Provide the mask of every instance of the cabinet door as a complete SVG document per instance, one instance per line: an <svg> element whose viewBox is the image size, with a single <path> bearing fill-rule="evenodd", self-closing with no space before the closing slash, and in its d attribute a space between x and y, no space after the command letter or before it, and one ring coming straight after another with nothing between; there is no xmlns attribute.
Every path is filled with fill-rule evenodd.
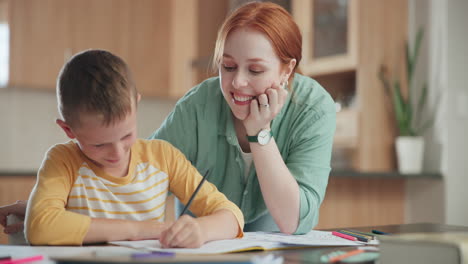
<svg viewBox="0 0 468 264"><path fill-rule="evenodd" d="M14 175L15 176L0 175L0 206L1 206L13 203L19 200L27 200L34 185L36 181L36 176L32 176ZM0 232L0 244L7 244L8 240L8 236L2 232Z"/></svg>
<svg viewBox="0 0 468 264"><path fill-rule="evenodd" d="M69 42L69 23L67 13L66 1L54 0L35 1L29 0L17 0L9 2L10 10L9 16L10 36L10 61L9 82L10 86L21 87L28 87L54 89L57 75L67 57L70 52L66 47L70 47Z"/></svg>
<svg viewBox="0 0 468 264"><path fill-rule="evenodd" d="M107 50L121 57L126 61L128 58L128 49L130 41L129 36L130 12L130 0L81 0L79 1L68 1L68 11L70 15L71 23L71 30L70 35L73 54L88 49L102 49Z"/></svg>
<svg viewBox="0 0 468 264"><path fill-rule="evenodd" d="M54 89L56 78L62 66L73 54L88 49L106 49L120 56L128 63L134 75L138 90L145 96L153 96L178 98L197 82L196 71L191 64L195 60L198 46L197 23L198 1L172 0L141 0L137 1L127 0L79 0L47 0L43 1L25 0L11 1L11 42L10 85L18 87Z"/></svg>
<svg viewBox="0 0 468 264"><path fill-rule="evenodd" d="M339 0L292 0L292 13L303 35L303 56L301 65L301 69L305 74L315 76L348 71L355 70L357 63L357 15L358 9L356 0L343 1Z"/></svg>
<svg viewBox="0 0 468 264"><path fill-rule="evenodd" d="M130 19L128 40L129 40L128 48L129 56L127 61L133 73L139 92L146 96L165 96L169 93L170 87L169 79L170 77L170 67L169 63L170 59L170 45L169 41L170 31L170 8L171 4L169 0L154 1L150 0L133 1L130 10Z"/></svg>

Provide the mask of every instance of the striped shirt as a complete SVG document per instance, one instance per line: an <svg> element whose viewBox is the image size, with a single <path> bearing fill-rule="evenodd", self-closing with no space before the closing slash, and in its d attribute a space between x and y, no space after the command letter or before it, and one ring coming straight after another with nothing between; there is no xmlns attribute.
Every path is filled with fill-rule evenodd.
<svg viewBox="0 0 468 264"><path fill-rule="evenodd" d="M87 215L98 218L108 218L134 220L164 220L165 202L168 192L168 175L159 169L148 163L141 163L136 166L133 180L126 184L116 184L109 180L98 177L89 167L87 163L83 163L78 172L78 176L71 190L66 208L67 210Z"/></svg>
<svg viewBox="0 0 468 264"><path fill-rule="evenodd" d="M187 203L202 177L181 152L165 141L159 140L148 140L138 139L131 149L131 158L127 175L123 177L113 177L94 164L84 155L73 141L63 144L57 144L49 150L38 173L38 179L29 200L26 222L26 237L40 238L40 244L59 245L72 245L81 244L88 230L92 218L102 218L136 220L151 220L164 221L164 215L166 199L169 191L179 198L183 203ZM242 212L235 204L231 202L209 182L205 182L189 209L197 216L203 216L211 214L216 210L227 209L233 212L237 219L241 230L244 224Z"/></svg>

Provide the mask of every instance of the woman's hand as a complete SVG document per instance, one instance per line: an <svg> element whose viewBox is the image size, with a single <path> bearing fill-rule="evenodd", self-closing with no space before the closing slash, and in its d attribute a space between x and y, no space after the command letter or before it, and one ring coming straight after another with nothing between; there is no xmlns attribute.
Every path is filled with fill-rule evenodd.
<svg viewBox="0 0 468 264"><path fill-rule="evenodd" d="M161 234L160 240L161 244L164 248L172 248L176 247L191 248L198 248L206 242L206 239L203 233L200 225L196 219L188 215L183 215L171 226Z"/></svg>
<svg viewBox="0 0 468 264"><path fill-rule="evenodd" d="M23 221L9 225L7 225L7 219L8 215L14 215L23 220L24 220L26 210L27 202L28 201L18 201L15 203L0 207L0 223L4 228L3 232L6 234L11 234L19 232L23 230L24 228L24 223Z"/></svg>
<svg viewBox="0 0 468 264"><path fill-rule="evenodd" d="M265 93L258 96L256 100L252 100L250 107L250 113L248 117L243 121L246 131L247 135L251 136L256 135L260 130L265 129L270 129L270 124L272 120L276 117L283 107L285 102L288 95L288 91L277 84L273 84L271 88L266 89Z"/></svg>

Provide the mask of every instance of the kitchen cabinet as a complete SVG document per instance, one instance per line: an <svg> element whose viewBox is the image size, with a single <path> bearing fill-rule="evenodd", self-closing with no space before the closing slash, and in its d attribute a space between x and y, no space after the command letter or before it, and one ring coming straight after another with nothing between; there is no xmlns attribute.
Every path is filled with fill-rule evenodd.
<svg viewBox="0 0 468 264"><path fill-rule="evenodd" d="M396 167L394 148L395 126L391 113L386 105L385 93L378 77L380 67L404 69L404 45L407 38L408 5L407 0L384 1L368 0L331 1L324 0L292 0L292 13L303 34L303 60L299 66L303 73L314 78L326 88L343 111L337 113L337 131L334 144L334 152L346 153L351 165L348 169L354 169L360 171L390 171Z"/></svg>
<svg viewBox="0 0 468 264"><path fill-rule="evenodd" d="M320 209L319 222L316 229L327 229L344 227L388 225L405 223L405 187L406 181L404 178L392 177L383 178L375 177L333 177L333 171L327 189L326 195ZM345 217L336 217L339 215Z"/></svg>
<svg viewBox="0 0 468 264"><path fill-rule="evenodd" d="M8 21L10 29L10 55L9 86L24 87L36 87L42 89L54 89L56 77L64 62L71 53L70 46L68 18L66 1L49 0L39 1L16 0L14 1L9 1L9 12Z"/></svg>
<svg viewBox="0 0 468 264"><path fill-rule="evenodd" d="M219 25L227 11L225 1L216 2L212 0L195 0L191 1L177 0L141 0L137 1L127 0L104 0L100 1L88 0L79 1L67 0L48 0L44 1L24 0L9 1L11 44L9 86L49 90L54 90L57 75L62 66L73 54L86 49L106 49L122 57L129 65L133 73L138 90L145 96L154 96L166 98L178 98L199 81L199 70L191 64L202 56L206 56L206 50L199 46L208 43L214 47L214 42L207 43L206 35L210 41L215 38L217 29L213 25ZM208 13L216 13L216 16L206 15Z"/></svg>
<svg viewBox="0 0 468 264"><path fill-rule="evenodd" d="M22 175L14 173L10 175L0 173L0 206L10 204L15 202L18 200L27 200L32 189L36 181L36 176L30 174L26 175ZM8 240L7 235L0 231L0 244L7 244Z"/></svg>
<svg viewBox="0 0 468 264"><path fill-rule="evenodd" d="M309 75L320 75L345 71L355 70L357 65L357 56L358 40L357 31L358 7L358 0L340 1L342 0L292 0L292 11L296 22L300 28L303 35L303 55L301 69Z"/></svg>

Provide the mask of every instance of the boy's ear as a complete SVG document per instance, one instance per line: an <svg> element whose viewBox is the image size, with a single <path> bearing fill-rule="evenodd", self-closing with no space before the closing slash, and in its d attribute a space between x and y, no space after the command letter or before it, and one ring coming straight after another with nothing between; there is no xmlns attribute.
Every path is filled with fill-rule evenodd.
<svg viewBox="0 0 468 264"><path fill-rule="evenodd" d="M141 95L139 92L137 95L137 101L138 103L141 99Z"/></svg>
<svg viewBox="0 0 468 264"><path fill-rule="evenodd" d="M70 126L64 121L60 119L56 119L56 124L63 129L66 135L71 139L77 138L76 137L72 131Z"/></svg>

